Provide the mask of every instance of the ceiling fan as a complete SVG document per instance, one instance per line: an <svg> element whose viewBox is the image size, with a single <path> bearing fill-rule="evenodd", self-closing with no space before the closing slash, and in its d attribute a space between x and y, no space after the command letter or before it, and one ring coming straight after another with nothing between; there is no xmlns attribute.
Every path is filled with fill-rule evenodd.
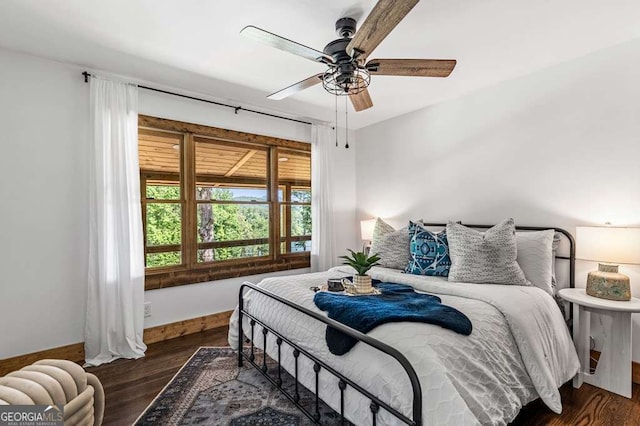
<svg viewBox="0 0 640 426"><path fill-rule="evenodd" d="M420 0L379 0L357 32L354 18L344 17L338 20L335 25L339 38L327 44L322 52L251 25L241 29L241 34L268 45L326 65L326 70L269 95L269 99L280 100L320 83L329 92L337 96L348 95L356 111L361 111L374 106L367 89L372 75L411 76L424 77L448 77L456 65L456 60L424 59L374 59L367 61L367 57L413 8Z"/></svg>

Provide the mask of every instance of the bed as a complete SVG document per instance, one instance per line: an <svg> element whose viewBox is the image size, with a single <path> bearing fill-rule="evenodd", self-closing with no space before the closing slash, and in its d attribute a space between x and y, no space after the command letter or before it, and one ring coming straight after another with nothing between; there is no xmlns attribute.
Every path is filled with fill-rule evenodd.
<svg viewBox="0 0 640 426"><path fill-rule="evenodd" d="M310 288L326 283L327 279L349 276L354 272L346 267L337 267L325 272L265 279L258 285L244 283L240 291L239 305L232 315L229 332L229 344L240 349L243 335L251 345L238 352L239 364L247 361L260 370L277 386L281 384L278 371L282 367L344 418L355 424L466 425L482 424L503 425L513 420L523 406L539 397L553 412L560 413L562 409L558 388L573 377L579 369L579 363L564 316L553 297L537 287L511 286L487 284L449 283L445 278L410 275L397 270L375 267L368 273L376 280L411 285L416 291L436 294L447 304L466 314L474 325L471 336L463 336L434 325L404 322L384 324L365 335L333 321L315 306ZM344 356L330 354L325 341L325 331L328 324L359 340L358 344ZM254 348L262 349L279 364L276 371L266 371L266 365L260 365L254 354ZM561 258L569 262L568 286L573 286L574 250L572 237L565 231L559 229L568 239L570 256ZM323 423L313 408L298 407L313 421ZM295 394L284 394L294 402L298 402ZM518 227L531 230L547 228Z"/></svg>

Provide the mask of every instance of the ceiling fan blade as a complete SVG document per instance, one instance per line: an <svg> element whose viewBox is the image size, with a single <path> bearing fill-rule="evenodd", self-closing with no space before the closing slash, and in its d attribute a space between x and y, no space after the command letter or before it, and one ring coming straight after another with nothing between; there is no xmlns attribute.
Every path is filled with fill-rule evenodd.
<svg viewBox="0 0 640 426"><path fill-rule="evenodd" d="M456 66L457 60L421 59L372 59L366 65L367 70L372 74L379 75L406 76L433 77L448 77Z"/></svg>
<svg viewBox="0 0 640 426"><path fill-rule="evenodd" d="M359 53L361 57L366 58L412 9L417 4L419 0L379 0L378 2L354 36L348 45L346 50L349 55L353 56Z"/></svg>
<svg viewBox="0 0 640 426"><path fill-rule="evenodd" d="M323 72L315 75L296 83L276 92L269 95L268 98L274 100L280 100L295 94L299 92L322 82Z"/></svg>
<svg viewBox="0 0 640 426"><path fill-rule="evenodd" d="M350 94L349 97L356 112L361 111L372 107L373 105L371 98L369 94L368 89L365 88L364 90L356 94Z"/></svg>
<svg viewBox="0 0 640 426"><path fill-rule="evenodd" d="M333 58L322 52L272 33L250 25L243 28L240 32L242 35L270 46L317 62L333 63Z"/></svg>

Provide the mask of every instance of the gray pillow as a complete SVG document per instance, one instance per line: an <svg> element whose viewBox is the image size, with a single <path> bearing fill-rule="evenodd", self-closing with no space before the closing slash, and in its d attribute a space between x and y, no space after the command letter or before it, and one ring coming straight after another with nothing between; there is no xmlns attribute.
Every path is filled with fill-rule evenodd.
<svg viewBox="0 0 640 426"><path fill-rule="evenodd" d="M520 285L530 285L516 260L517 256L517 246L514 219L507 219L483 233L456 223L449 222L446 229L449 246L450 257L452 262L448 277L449 281L476 283L486 283Z"/></svg>
<svg viewBox="0 0 640 426"><path fill-rule="evenodd" d="M372 254L377 254L382 258L379 262L379 266L396 269L400 269L404 270L408 263L410 258L409 245L409 235L407 227L397 230L378 217L374 227L370 252Z"/></svg>

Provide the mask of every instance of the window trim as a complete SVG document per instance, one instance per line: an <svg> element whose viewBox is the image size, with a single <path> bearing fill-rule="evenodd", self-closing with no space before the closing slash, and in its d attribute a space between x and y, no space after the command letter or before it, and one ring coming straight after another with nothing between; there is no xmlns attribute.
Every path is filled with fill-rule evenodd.
<svg viewBox="0 0 640 426"><path fill-rule="evenodd" d="M282 205L310 205L306 203L294 203L278 200L278 150L299 151L310 154L312 146L308 143L171 120L143 115L139 115L139 130L168 132L182 135L182 142L180 146L180 173L171 173L140 171L143 222L145 239L145 257L148 252L157 252L155 248L148 250L146 242L146 204L151 202L146 199L146 181L152 178L180 178L181 200L162 200L161 202L181 203L182 209L182 240L180 245L172 245L160 246L164 249L176 249L181 251L182 264L173 266L157 267L145 270L145 290L149 290L181 285L309 267L310 263L310 252L281 253L280 209ZM267 151L267 179L259 179L260 183L266 184L268 189L267 200L270 215L269 256L224 260L213 263L197 263L198 244L197 239L197 201L195 191L196 182L206 182L206 176L197 177L195 167L195 143L197 138L211 139L217 143L227 143L231 145L255 145ZM289 181L290 186L310 186L310 181ZM218 245L237 245L237 241L211 243ZM310 236L290 237L290 239L310 240Z"/></svg>

